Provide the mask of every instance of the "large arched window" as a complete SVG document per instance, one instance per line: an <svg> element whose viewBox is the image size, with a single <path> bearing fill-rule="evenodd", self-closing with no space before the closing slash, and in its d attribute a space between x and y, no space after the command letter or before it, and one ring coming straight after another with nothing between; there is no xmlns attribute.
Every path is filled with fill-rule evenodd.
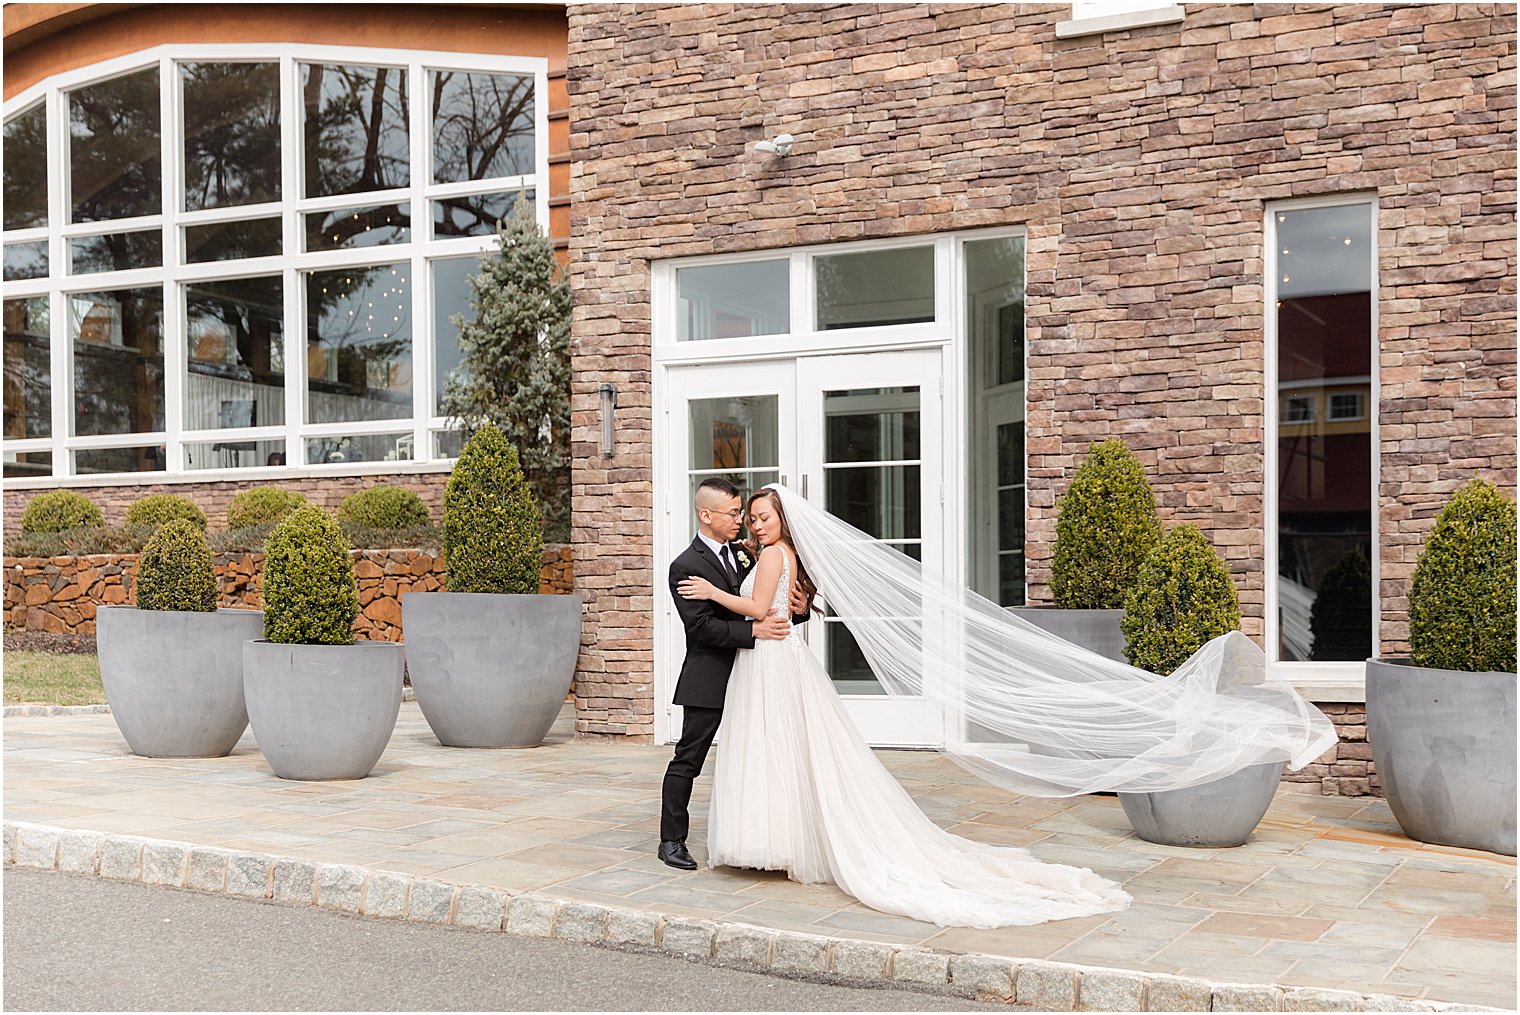
<svg viewBox="0 0 1520 1015"><path fill-rule="evenodd" d="M452 316L468 309L466 277L519 196L548 224L545 60L302 46L164 47L50 79L6 104L4 126L4 475L42 479L151 471L179 473L302 465L361 471L370 463L449 458L458 447L437 404L447 372L459 361Z"/></svg>

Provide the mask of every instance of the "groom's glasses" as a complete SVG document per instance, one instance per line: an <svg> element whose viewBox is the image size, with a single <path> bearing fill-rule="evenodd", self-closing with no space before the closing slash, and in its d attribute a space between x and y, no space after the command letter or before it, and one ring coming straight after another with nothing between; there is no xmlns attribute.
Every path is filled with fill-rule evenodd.
<svg viewBox="0 0 1520 1015"><path fill-rule="evenodd" d="M719 511L706 509L710 515L720 515L728 517L731 519L741 519L744 513L743 508L727 511Z"/></svg>

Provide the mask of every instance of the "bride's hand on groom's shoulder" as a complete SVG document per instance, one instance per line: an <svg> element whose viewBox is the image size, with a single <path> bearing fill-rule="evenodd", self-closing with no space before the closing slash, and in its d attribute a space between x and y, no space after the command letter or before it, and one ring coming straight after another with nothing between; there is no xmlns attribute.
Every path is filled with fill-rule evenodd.
<svg viewBox="0 0 1520 1015"><path fill-rule="evenodd" d="M695 576L690 576L679 583L678 590L683 598L690 600L706 600L711 599L715 588L708 580Z"/></svg>

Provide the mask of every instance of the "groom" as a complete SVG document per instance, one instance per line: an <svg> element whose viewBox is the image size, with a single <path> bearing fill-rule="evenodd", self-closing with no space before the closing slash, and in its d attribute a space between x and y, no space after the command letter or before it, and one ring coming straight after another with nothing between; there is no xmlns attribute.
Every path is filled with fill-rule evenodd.
<svg viewBox="0 0 1520 1015"><path fill-rule="evenodd" d="M733 542L742 528L743 504L738 488L723 478L709 478L698 486L695 502L699 536L672 563L669 573L670 591L685 629L687 650L673 700L683 707L683 729L664 779L658 859L684 871L698 868L684 843L689 829L688 807L695 778L700 774L721 720L726 688L737 648L752 648L756 640L782 640L788 635L790 624L806 622L806 601L799 588L793 591L790 607L796 615L789 619L773 614L754 622L708 600L688 600L680 595L677 586L687 577L701 575L718 587L737 595L742 581L755 564L749 551Z"/></svg>

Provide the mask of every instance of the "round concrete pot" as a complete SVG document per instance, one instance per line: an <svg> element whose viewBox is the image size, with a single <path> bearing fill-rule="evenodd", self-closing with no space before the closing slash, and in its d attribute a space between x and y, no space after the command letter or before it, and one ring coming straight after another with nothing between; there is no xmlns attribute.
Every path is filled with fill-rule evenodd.
<svg viewBox="0 0 1520 1015"><path fill-rule="evenodd" d="M116 724L133 752L150 758L219 757L229 754L248 725L243 686L243 642L263 635L263 613L256 610L224 609L208 612L140 610L132 606L101 606L96 613L98 658L102 682Z"/></svg>
<svg viewBox="0 0 1520 1015"><path fill-rule="evenodd" d="M1511 856L1516 855L1516 763L1517 675L1503 672L1465 672L1417 667L1405 659L1369 659L1366 666L1367 730L1377 775L1390 807L1404 832L1411 838L1428 843L1485 850Z"/></svg>
<svg viewBox="0 0 1520 1015"><path fill-rule="evenodd" d="M1124 614L1123 609L1068 609L1047 605L1040 606L1009 607L1008 611L1046 632L1116 661L1125 662L1125 639L1120 625Z"/></svg>
<svg viewBox="0 0 1520 1015"><path fill-rule="evenodd" d="M1190 847L1231 847L1244 844L1271 804L1285 766L1281 761L1250 766L1223 778L1189 788L1148 793L1118 793L1121 805L1137 835L1147 841L1168 845Z"/></svg>
<svg viewBox="0 0 1520 1015"><path fill-rule="evenodd" d="M305 781L352 780L366 778L381 757L394 729L402 697L404 649L401 643L374 641L343 646L288 644L256 640L244 642L244 681L249 719L260 748L277 777Z"/></svg>
<svg viewBox="0 0 1520 1015"><path fill-rule="evenodd" d="M525 748L539 746L558 715L571 684L580 644L582 599L577 595L510 595L449 593L406 593L401 601L408 670L417 701L432 730L444 746L476 748Z"/></svg>

